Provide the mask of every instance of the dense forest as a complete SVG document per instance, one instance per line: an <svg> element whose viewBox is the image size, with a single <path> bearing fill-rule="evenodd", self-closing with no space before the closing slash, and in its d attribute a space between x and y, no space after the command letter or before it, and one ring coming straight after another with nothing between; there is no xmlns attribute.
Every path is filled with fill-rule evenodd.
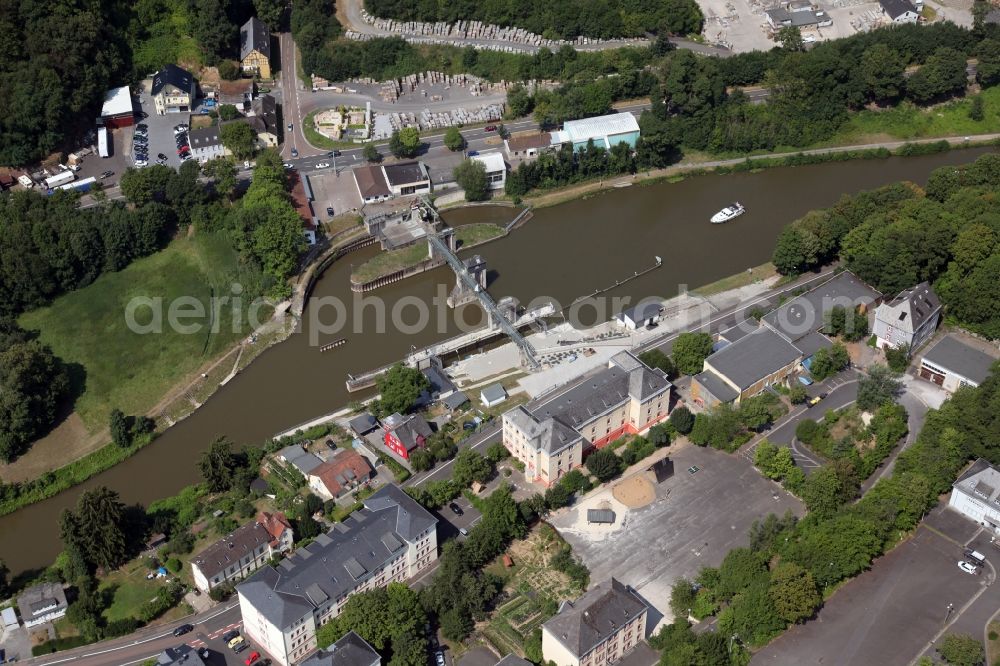
<svg viewBox="0 0 1000 666"><path fill-rule="evenodd" d="M374 16L405 21L445 22L454 23L460 20L476 20L490 24L522 28L549 39L573 39L579 36L595 38L644 37L647 33L696 34L701 32L704 16L695 0L569 0L540 4L518 0L484 3L473 0L455 0L445 3L434 0L366 0L366 9Z"/></svg>
<svg viewBox="0 0 1000 666"><path fill-rule="evenodd" d="M949 318L974 331L992 338L1000 338L1000 216L995 203L1000 191L1000 156L988 153L969 165L943 167L932 172L924 191L911 184L896 184L851 196L844 196L833 208L812 212L788 226L780 233L772 258L778 270L785 275L811 270L840 257L859 277L889 296L924 280L930 281L944 304Z"/></svg>

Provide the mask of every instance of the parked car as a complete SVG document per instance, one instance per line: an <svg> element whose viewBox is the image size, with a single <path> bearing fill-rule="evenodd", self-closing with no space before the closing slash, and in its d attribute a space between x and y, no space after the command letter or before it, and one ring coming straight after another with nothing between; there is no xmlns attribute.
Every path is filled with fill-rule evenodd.
<svg viewBox="0 0 1000 666"><path fill-rule="evenodd" d="M177 134L184 132L188 129L188 125L184 124L177 124L173 129L174 133Z"/></svg>
<svg viewBox="0 0 1000 666"><path fill-rule="evenodd" d="M235 651L236 651L239 646L245 644L245 639L241 636L238 633L235 637L228 641L227 646Z"/></svg>
<svg viewBox="0 0 1000 666"><path fill-rule="evenodd" d="M238 654L239 653L250 647L250 644L245 641L243 641L234 648L234 652Z"/></svg>
<svg viewBox="0 0 1000 666"><path fill-rule="evenodd" d="M221 638L223 642L227 644L235 638L240 636L240 631L233 629L235 630L230 630L224 633Z"/></svg>
<svg viewBox="0 0 1000 666"><path fill-rule="evenodd" d="M144 160L136 160L134 163L135 167L140 168L146 167L148 163Z"/></svg>
<svg viewBox="0 0 1000 666"><path fill-rule="evenodd" d="M157 154L157 158L159 159L166 160L167 158L167 156L161 152Z"/></svg>
<svg viewBox="0 0 1000 666"><path fill-rule="evenodd" d="M971 575L978 575L978 569L973 565L963 560L959 560L956 565L964 572Z"/></svg>
<svg viewBox="0 0 1000 666"><path fill-rule="evenodd" d="M460 516L464 514L464 512L454 501L449 504L449 509L455 514Z"/></svg>
<svg viewBox="0 0 1000 666"><path fill-rule="evenodd" d="M180 636L190 632L194 629L194 626L190 624L182 624L174 629L173 634L175 636Z"/></svg>
<svg viewBox="0 0 1000 666"><path fill-rule="evenodd" d="M326 208L326 212L329 217L333 217L335 213L333 207L328 207Z"/></svg>
<svg viewBox="0 0 1000 666"><path fill-rule="evenodd" d="M489 125L484 128L486 132L495 132L498 128L494 125Z"/></svg>
<svg viewBox="0 0 1000 666"><path fill-rule="evenodd" d="M327 168L331 165L330 164L326 162L319 162L321 163L317 163L315 168L320 169Z"/></svg>
<svg viewBox="0 0 1000 666"><path fill-rule="evenodd" d="M460 527L459 530L460 534L464 536L468 536L468 532L466 528L462 527Z"/></svg>
<svg viewBox="0 0 1000 666"><path fill-rule="evenodd" d="M341 155L341 151L337 150L333 150L335 151L330 151L328 154L329 157L340 157Z"/></svg>
<svg viewBox="0 0 1000 666"><path fill-rule="evenodd" d="M245 661L246 666L251 666L256 660L260 658L260 653L254 650Z"/></svg>
<svg viewBox="0 0 1000 666"><path fill-rule="evenodd" d="M293 167L294 166L290 163L284 163L283 165L285 169L292 169Z"/></svg>
<svg viewBox="0 0 1000 666"><path fill-rule="evenodd" d="M470 157L476 156L479 154L478 151L467 151L467 156Z"/></svg>
<svg viewBox="0 0 1000 666"><path fill-rule="evenodd" d="M446 663L444 655L442 651L437 651L435 654L435 662L436 666L445 666Z"/></svg>
<svg viewBox="0 0 1000 666"><path fill-rule="evenodd" d="M100 179L106 179L111 177L114 175L114 171L108 170L103 172L100 175Z"/></svg>

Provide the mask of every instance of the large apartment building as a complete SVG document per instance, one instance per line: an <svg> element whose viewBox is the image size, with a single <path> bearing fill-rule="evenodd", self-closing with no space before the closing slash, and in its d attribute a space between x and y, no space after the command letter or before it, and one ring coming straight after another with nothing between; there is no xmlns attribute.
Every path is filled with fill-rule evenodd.
<svg viewBox="0 0 1000 666"><path fill-rule="evenodd" d="M276 567L264 567L237 588L245 633L283 666L296 665L316 650L316 629L339 614L344 604L351 595L409 579L425 569L437 558L436 518L394 484L382 488L364 502L364 507L305 547L298 549Z"/></svg>
<svg viewBox="0 0 1000 666"><path fill-rule="evenodd" d="M528 480L550 485L570 470L581 465L584 453L591 448L599 448L625 434L641 433L668 416L672 385L661 370L652 370L629 352L622 352L612 357L607 368L585 379L556 398L537 405L518 406L503 415L503 442L510 453L525 465L525 475Z"/></svg>
<svg viewBox="0 0 1000 666"><path fill-rule="evenodd" d="M603 666L614 663L634 648L645 636L648 607L645 601L631 588L613 578L596 586L574 602L564 602L556 615L542 626L542 654L546 663L553 663L557 666Z"/></svg>
<svg viewBox="0 0 1000 666"><path fill-rule="evenodd" d="M260 568L275 555L290 550L294 541L293 531L287 518L279 512L274 513L260 512L254 522L245 524L203 550L191 560L192 574L196 586L205 593L221 584L241 580Z"/></svg>

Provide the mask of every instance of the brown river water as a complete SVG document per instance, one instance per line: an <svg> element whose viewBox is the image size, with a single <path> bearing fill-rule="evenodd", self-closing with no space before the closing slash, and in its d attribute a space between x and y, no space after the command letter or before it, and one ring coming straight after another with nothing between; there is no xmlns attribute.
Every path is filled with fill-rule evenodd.
<svg viewBox="0 0 1000 666"><path fill-rule="evenodd" d="M943 165L966 163L992 149L955 150L936 155L769 169L757 173L701 176L678 182L615 189L587 198L536 211L532 220L507 237L477 248L489 266L490 292L494 297L515 296L523 305L542 295L564 305L653 265L655 255L663 258L663 266L606 294L610 296L671 297L683 283L694 288L768 261L779 229L811 209L829 206L842 195L901 180L923 183L931 170ZM103 484L119 492L126 503L145 503L171 495L200 479L196 461L214 438L224 434L239 443L263 441L276 433L335 410L363 394L348 394L345 388L346 373L359 373L401 358L412 346L421 347L459 332L451 311L439 331L436 314L422 330L377 330L375 308L369 306L362 317L348 317L352 330L320 333L316 321L328 325L336 318L333 306L307 307L301 332L268 350L195 412L130 459L76 487L0 519L0 556L14 572L47 566L59 552L58 515L86 489ZM368 294L381 300L389 314L395 306L407 324L416 323L415 302L429 303L440 290L450 291L455 279L449 268L440 268ZM317 284L310 304L334 297L350 305L349 275L353 267L378 253L375 246L355 252L332 265ZM487 207L458 210L444 215L451 224L510 220L510 208ZM707 218L731 201L741 201L749 212L727 225L710 225ZM470 325L482 316L477 304L458 310ZM321 354L316 346L344 337L349 341L343 346Z"/></svg>

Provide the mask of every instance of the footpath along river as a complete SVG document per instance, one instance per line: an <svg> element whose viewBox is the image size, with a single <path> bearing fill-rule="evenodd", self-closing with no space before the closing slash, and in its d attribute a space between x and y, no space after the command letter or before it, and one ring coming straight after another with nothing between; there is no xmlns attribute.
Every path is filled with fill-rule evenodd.
<svg viewBox="0 0 1000 666"><path fill-rule="evenodd" d="M791 168L773 168L756 173L698 176L681 182L628 187L536 211L533 219L509 236L474 250L488 262L493 297L514 296L524 304L539 296L552 297L563 305L650 266L657 255L664 258L664 266L605 295L671 297L682 283L694 288L767 261L781 227L812 209L829 206L842 195L905 179L922 184L933 169L945 165L966 163L993 149L979 148L918 157L834 163ZM352 306L349 278L352 268L377 254L372 246L348 256L331 266L316 286L300 332L267 351L198 410L127 461L59 495L0 518L0 556L14 573L49 565L59 552L58 517L86 489L103 484L119 492L126 503L146 503L171 495L200 479L196 461L213 439L224 434L238 443L259 442L296 424L333 411L360 395L345 392L346 373L358 373L399 359L413 346L422 346L459 332L451 311L440 331L435 315L421 331L377 330L375 305L365 308L360 328L349 317L349 330L312 336L318 329L315 320L328 324L335 319L334 307L312 305L332 297ZM446 294L454 283L454 275L444 267L367 294L382 300L387 313L400 306L408 323L416 321L415 301L429 302L440 289ZM487 207L457 210L444 215L451 224L510 220L510 208ZM731 201L742 201L749 213L726 225L710 225L707 218ZM480 319L478 304L457 311L471 324ZM316 345L347 337L347 344L321 354Z"/></svg>

